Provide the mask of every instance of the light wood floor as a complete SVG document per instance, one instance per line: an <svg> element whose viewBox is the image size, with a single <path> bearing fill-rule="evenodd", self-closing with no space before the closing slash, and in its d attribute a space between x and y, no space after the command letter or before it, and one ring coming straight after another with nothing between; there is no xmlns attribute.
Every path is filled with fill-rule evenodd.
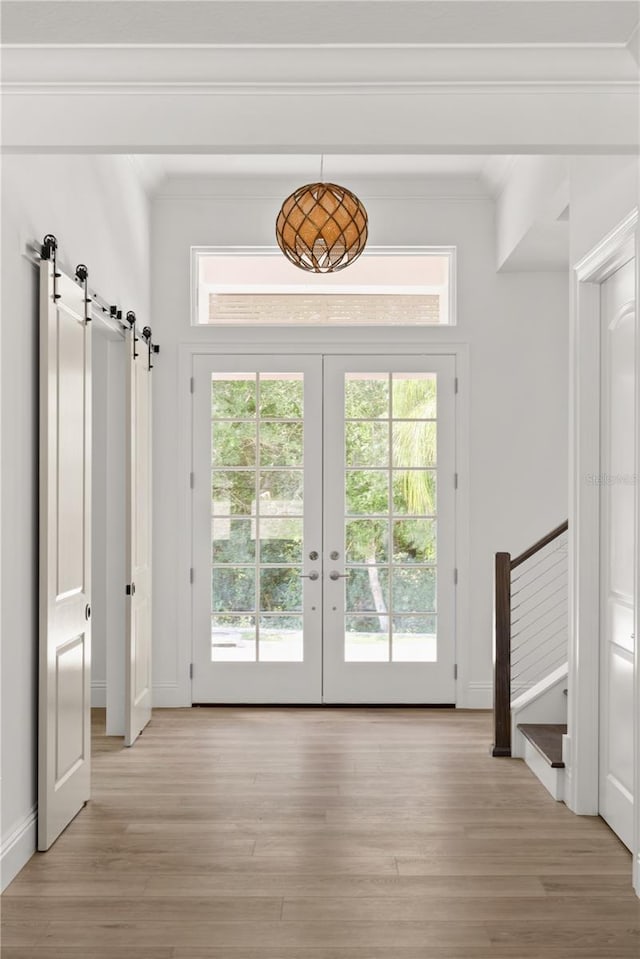
<svg viewBox="0 0 640 959"><path fill-rule="evenodd" d="M600 819L574 817L564 805L553 801L522 762L489 758L490 724L488 713L437 710L222 708L155 712L152 724L131 751L102 734L103 713L96 716L93 800L47 854L35 856L3 897L2 959L410 959L635 959L640 956L640 905L630 886L630 856Z"/></svg>

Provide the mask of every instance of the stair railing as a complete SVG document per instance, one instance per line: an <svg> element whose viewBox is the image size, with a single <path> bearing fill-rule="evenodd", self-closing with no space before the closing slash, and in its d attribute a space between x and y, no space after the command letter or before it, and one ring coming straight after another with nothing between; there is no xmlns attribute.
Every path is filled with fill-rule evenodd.
<svg viewBox="0 0 640 959"><path fill-rule="evenodd" d="M511 757L511 706L513 688L526 689L566 661L568 618L568 565L567 542L568 521L565 521L516 557L507 552L495 553L494 606L494 743L491 754L496 757Z"/></svg>

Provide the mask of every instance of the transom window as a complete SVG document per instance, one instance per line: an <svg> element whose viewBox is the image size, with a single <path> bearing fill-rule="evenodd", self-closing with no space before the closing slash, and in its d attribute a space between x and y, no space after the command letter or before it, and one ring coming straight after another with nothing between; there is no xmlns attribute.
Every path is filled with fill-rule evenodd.
<svg viewBox="0 0 640 959"><path fill-rule="evenodd" d="M370 249L346 270L332 274L316 275L299 270L285 259L277 248L192 248L193 299L192 322L198 326L291 326L450 325L455 322L455 249L451 247Z"/></svg>

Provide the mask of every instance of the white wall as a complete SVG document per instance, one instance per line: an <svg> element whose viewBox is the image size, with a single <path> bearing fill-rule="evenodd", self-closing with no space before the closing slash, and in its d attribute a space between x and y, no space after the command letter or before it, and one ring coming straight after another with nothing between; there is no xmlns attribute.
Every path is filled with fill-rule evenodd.
<svg viewBox="0 0 640 959"><path fill-rule="evenodd" d="M639 202L639 166L637 156L595 156L591 157L573 157L570 161L570 258L572 267L623 220Z"/></svg>
<svg viewBox="0 0 640 959"><path fill-rule="evenodd" d="M587 474L599 471L600 455L599 416L600 338L599 291L592 300L586 284L580 284L572 282L570 366L570 569L571 620L569 662L569 739L567 743L566 802L573 811L584 814L597 814L599 807L599 728L598 701L600 644L599 613L599 487L586 481ZM570 257L572 270L629 216L640 203L640 169L637 156L572 157L570 164ZM640 675L636 664L635 737L636 768L635 795L640 797ZM640 896L640 803L636 802L636 831L634 855L635 888ZM640 569L640 556L636 556L637 573Z"/></svg>
<svg viewBox="0 0 640 959"><path fill-rule="evenodd" d="M506 180L496 202L497 268L507 270L558 269L564 271L568 270L569 224L560 218L569 202L569 166L567 158L554 156L516 156L511 159Z"/></svg>
<svg viewBox="0 0 640 959"><path fill-rule="evenodd" d="M458 327L424 332L424 339L470 343L471 380L470 519L470 636L464 637L471 652L460 668L466 679L460 697L460 705L489 707L491 700L492 588L493 552L504 549L517 552L567 517L567 342L568 276L558 273L496 274L493 202L483 198L445 199L391 198L369 183L349 182L369 208L371 245L454 244L458 247ZM210 341L223 345L225 333L190 328L190 245L273 245L274 221L281 199L299 183L260 184L252 188L257 197L243 196L236 180L232 194L223 183L206 188L217 196L202 196L197 184L180 183L155 199L152 208L153 294L154 329L161 348L154 394L154 703L183 706L191 702L188 675L190 640L179 617L178 590L188 574L177 547L184 532L180 504L187 478L178 472L179 435L188 428L179 418L178 348L180 343ZM357 330L353 335L367 337L367 331ZM407 332L415 340L416 329Z"/></svg>
<svg viewBox="0 0 640 959"><path fill-rule="evenodd" d="M40 240L48 231L58 236L61 260L73 270L80 261L88 265L91 283L102 295L147 319L149 302L149 258L147 202L128 159L122 157L16 156L2 158L2 322L1 326L2 418L1 422L3 478L1 513L2 545L2 599L1 624L2 684L2 772L0 822L2 842L2 885L6 885L35 849L37 682L37 613L38 375L37 270L22 256L26 240Z"/></svg>
<svg viewBox="0 0 640 959"><path fill-rule="evenodd" d="M91 671L92 707L107 707L106 722L106 735L124 735L125 727L124 702L124 647L126 600L123 585L126 581L125 546L126 519L125 476L126 463L125 364L128 345L124 338L97 321L93 325L92 389L95 400L92 409L92 501L94 505L92 532L92 656Z"/></svg>

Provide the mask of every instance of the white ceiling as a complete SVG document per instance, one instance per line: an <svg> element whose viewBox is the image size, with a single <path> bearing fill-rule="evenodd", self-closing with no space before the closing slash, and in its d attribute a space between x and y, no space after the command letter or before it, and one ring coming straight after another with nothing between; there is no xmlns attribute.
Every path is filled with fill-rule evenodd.
<svg viewBox="0 0 640 959"><path fill-rule="evenodd" d="M255 45L343 44L362 45L417 44L421 45L584 44L594 45L627 44L639 22L637 0L206 0L148 0L142 4L125 0L95 3L90 0L18 2L3 0L3 38L5 43L61 43L174 44Z"/></svg>
<svg viewBox="0 0 640 959"><path fill-rule="evenodd" d="M470 155L412 155L396 154L374 155L331 155L323 157L319 154L226 154L214 155L166 154L137 155L132 158L151 193L161 189L171 180L254 180L262 183L266 180L285 177L298 178L302 181L320 180L321 163L323 179L339 181L343 179L372 179L397 183L408 177L414 180L474 184L476 188L473 192L491 194L498 193L511 158L502 156Z"/></svg>
<svg viewBox="0 0 640 959"><path fill-rule="evenodd" d="M168 155L150 155L140 158L150 171L156 172L163 176L258 176L300 175L319 179L321 162L324 169L324 179L330 179L333 175L372 176L402 175L419 176L480 176L487 161L487 156L463 155L452 156L440 155L351 155L327 156L302 154Z"/></svg>

